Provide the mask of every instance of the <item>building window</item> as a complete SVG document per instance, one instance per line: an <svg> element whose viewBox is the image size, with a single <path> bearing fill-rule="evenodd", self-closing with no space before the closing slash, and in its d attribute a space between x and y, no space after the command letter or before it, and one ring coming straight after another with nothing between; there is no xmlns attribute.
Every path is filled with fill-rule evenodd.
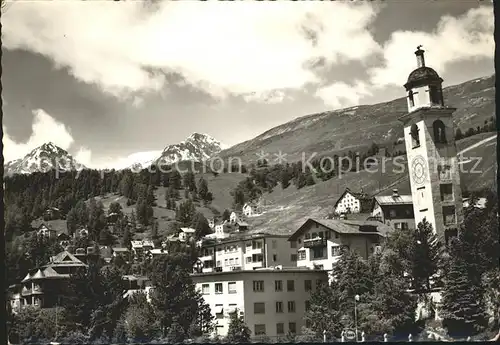
<svg viewBox="0 0 500 345"><path fill-rule="evenodd" d="M277 254L273 254L273 262L276 262L277 260Z"/></svg>
<svg viewBox="0 0 500 345"><path fill-rule="evenodd" d="M272 240L272 249L276 249L277 247L277 241L276 240Z"/></svg>
<svg viewBox="0 0 500 345"><path fill-rule="evenodd" d="M333 257L340 256L341 254L341 246L334 246L332 247L331 248L331 252Z"/></svg>
<svg viewBox="0 0 500 345"><path fill-rule="evenodd" d="M258 303L254 303L254 314L265 314L265 303L261 302L256 302Z"/></svg>
<svg viewBox="0 0 500 345"><path fill-rule="evenodd" d="M443 210L443 214L444 224L447 225L452 225L456 224L455 206L444 206L442 212Z"/></svg>
<svg viewBox="0 0 500 345"><path fill-rule="evenodd" d="M260 241L252 241L252 249L261 249L262 247L262 242Z"/></svg>
<svg viewBox="0 0 500 345"><path fill-rule="evenodd" d="M412 148L416 148L420 146L419 130L416 124L414 124L411 126L410 133L412 140Z"/></svg>
<svg viewBox="0 0 500 345"><path fill-rule="evenodd" d="M453 201L453 187L451 183L449 184L442 184L440 185L441 201L445 202L449 202Z"/></svg>
<svg viewBox="0 0 500 345"><path fill-rule="evenodd" d="M442 93L439 87L434 85L430 86L429 87L429 92L431 104L439 105L443 105L443 102Z"/></svg>
<svg viewBox="0 0 500 345"><path fill-rule="evenodd" d="M295 312L295 301L288 301L288 312L293 313Z"/></svg>
<svg viewBox="0 0 500 345"><path fill-rule="evenodd" d="M321 286L323 283L324 282L320 279L317 279L316 282L316 286L317 288L321 287Z"/></svg>
<svg viewBox="0 0 500 345"><path fill-rule="evenodd" d="M253 291L256 292L264 292L264 281L253 281Z"/></svg>
<svg viewBox="0 0 500 345"><path fill-rule="evenodd" d="M215 283L215 293L218 294L222 294L223 292L223 284L221 283Z"/></svg>
<svg viewBox="0 0 500 345"><path fill-rule="evenodd" d="M322 247L315 247L317 248L313 248L312 253L313 251L313 259L323 258L324 254L324 248Z"/></svg>
<svg viewBox="0 0 500 345"><path fill-rule="evenodd" d="M304 287L306 292L308 292L312 290L312 281L310 280L305 280L304 283Z"/></svg>
<svg viewBox="0 0 500 345"><path fill-rule="evenodd" d="M413 90L410 89L409 93L408 94L408 98L410 107L414 107L415 105L414 97L414 93Z"/></svg>
<svg viewBox="0 0 500 345"><path fill-rule="evenodd" d="M224 261L224 265L227 266L228 266L228 259L225 259Z"/></svg>
<svg viewBox="0 0 500 345"><path fill-rule="evenodd" d="M287 291L289 291L290 292L295 290L294 287L294 280L287 280Z"/></svg>
<svg viewBox="0 0 500 345"><path fill-rule="evenodd" d="M291 254L291 260L292 262L296 262L297 260L297 254Z"/></svg>
<svg viewBox="0 0 500 345"><path fill-rule="evenodd" d="M408 230L409 228L408 223L404 222L402 222L401 225L401 229L404 230Z"/></svg>
<svg viewBox="0 0 500 345"><path fill-rule="evenodd" d="M283 285L281 280L276 280L275 283L275 290L276 292L280 292L283 291Z"/></svg>
<svg viewBox="0 0 500 345"><path fill-rule="evenodd" d="M306 260L306 253L303 249L302 251L298 251L298 260Z"/></svg>
<svg viewBox="0 0 500 345"><path fill-rule="evenodd" d="M291 241L290 244L290 248L294 249L297 248L297 242L295 241Z"/></svg>
<svg viewBox="0 0 500 345"><path fill-rule="evenodd" d="M218 319L222 319L224 315L223 314L223 306L222 304L219 304L215 305L215 310L216 318Z"/></svg>
<svg viewBox="0 0 500 345"><path fill-rule="evenodd" d="M250 256L246 258L246 263L248 264L252 262L252 257Z"/></svg>
<svg viewBox="0 0 500 345"><path fill-rule="evenodd" d="M397 222L394 223L394 227L396 230L400 230L401 228L401 223Z"/></svg>
<svg viewBox="0 0 500 345"><path fill-rule="evenodd" d="M221 267L221 261L217 261L216 265L217 267Z"/></svg>
<svg viewBox="0 0 500 345"><path fill-rule="evenodd" d="M290 322L289 325L289 332L293 334L297 333L296 332L296 323L292 322Z"/></svg>
<svg viewBox="0 0 500 345"><path fill-rule="evenodd" d="M236 292L236 282L229 282L228 285L228 293L231 294L235 294Z"/></svg>
<svg viewBox="0 0 500 345"><path fill-rule="evenodd" d="M310 301L308 300L306 301L305 302L305 311L307 312L310 308Z"/></svg>
<svg viewBox="0 0 500 345"><path fill-rule="evenodd" d="M261 254L253 254L252 257L252 262L263 262L263 255Z"/></svg>
<svg viewBox="0 0 500 345"><path fill-rule="evenodd" d="M451 166L446 164L442 164L438 165L438 173L440 180L450 180L451 178Z"/></svg>
<svg viewBox="0 0 500 345"><path fill-rule="evenodd" d="M396 210L394 209L390 209L389 213L391 218L395 218L397 215Z"/></svg>
<svg viewBox="0 0 500 345"><path fill-rule="evenodd" d="M279 301L277 302L276 303L276 313L283 313L283 302Z"/></svg>
<svg viewBox="0 0 500 345"><path fill-rule="evenodd" d="M307 233L305 236L306 241L307 240L311 238L311 234Z"/></svg>
<svg viewBox="0 0 500 345"><path fill-rule="evenodd" d="M203 295L207 295L210 294L210 285L208 284L202 284L202 293Z"/></svg>
<svg viewBox="0 0 500 345"><path fill-rule="evenodd" d="M437 120L433 122L433 130L435 143L446 143L445 125L444 124L441 120Z"/></svg>
<svg viewBox="0 0 500 345"><path fill-rule="evenodd" d="M265 335L266 333L266 325L264 324L256 324L254 327L254 334L257 336L261 335Z"/></svg>
<svg viewBox="0 0 500 345"><path fill-rule="evenodd" d="M276 332L279 336L280 335L284 334L284 324L282 323L277 323L276 326Z"/></svg>

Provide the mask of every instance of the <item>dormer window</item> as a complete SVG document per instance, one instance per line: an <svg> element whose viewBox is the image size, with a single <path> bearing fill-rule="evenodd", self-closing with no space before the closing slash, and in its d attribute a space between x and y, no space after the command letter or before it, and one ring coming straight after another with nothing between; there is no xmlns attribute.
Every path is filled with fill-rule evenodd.
<svg viewBox="0 0 500 345"><path fill-rule="evenodd" d="M411 127L410 133L412 140L412 148L416 148L420 146L419 131L419 130L416 124L413 124Z"/></svg>
<svg viewBox="0 0 500 345"><path fill-rule="evenodd" d="M433 127L434 139L435 143L446 143L445 125L444 124L441 120L437 120L433 122Z"/></svg>

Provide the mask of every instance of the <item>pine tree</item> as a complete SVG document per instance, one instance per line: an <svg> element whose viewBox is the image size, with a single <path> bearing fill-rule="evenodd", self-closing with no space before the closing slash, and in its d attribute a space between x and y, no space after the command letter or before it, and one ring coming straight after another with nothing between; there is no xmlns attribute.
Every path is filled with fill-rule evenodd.
<svg viewBox="0 0 500 345"><path fill-rule="evenodd" d="M318 335L327 330L328 334L328 338L336 337L339 338L344 326L340 323L342 312L340 305L338 290L335 289L333 285L324 284L311 294L309 310L306 313L304 318L310 326L308 327Z"/></svg>
<svg viewBox="0 0 500 345"><path fill-rule="evenodd" d="M282 189L287 189L290 184L290 176L287 169L286 168L282 170L280 176L280 180Z"/></svg>
<svg viewBox="0 0 500 345"><path fill-rule="evenodd" d="M442 299L440 311L443 327L447 330L449 335L454 336L465 337L474 335L484 330L487 325L487 318L485 313L484 292L484 288L480 285L470 281L470 267L463 252L469 249L465 248L464 244L459 238L455 238L450 241L449 256L446 267L444 281L444 287L442 293Z"/></svg>
<svg viewBox="0 0 500 345"><path fill-rule="evenodd" d="M129 227L127 226L124 231L124 232L121 243L122 246L130 249L131 247L131 243L132 237L130 233Z"/></svg>
<svg viewBox="0 0 500 345"><path fill-rule="evenodd" d="M400 271L399 267L394 267L394 263L398 260L397 254L391 250L385 250L379 261L380 263L379 269L374 280L374 292L369 297L368 309L371 311L365 314L364 321L362 325L365 332L382 339L384 333L392 334L394 336L405 337L414 330L415 322L415 313L417 306L417 297L407 291L407 284Z"/></svg>
<svg viewBox="0 0 500 345"><path fill-rule="evenodd" d="M225 221L229 221L230 219L231 212L227 209L226 208L223 212L222 216L222 220Z"/></svg>
<svg viewBox="0 0 500 345"><path fill-rule="evenodd" d="M239 312L237 308L233 313L230 314L230 321L228 329L227 338L226 340L230 343L249 343L250 341L251 331L245 323L243 317L239 316Z"/></svg>
<svg viewBox="0 0 500 345"><path fill-rule="evenodd" d="M187 200L183 202L182 202L177 209L176 214L176 220L182 224L184 226L189 226L192 222L194 215L196 211L195 207L191 200Z"/></svg>
<svg viewBox="0 0 500 345"><path fill-rule="evenodd" d="M191 225L192 228L196 230L195 237L197 239L199 239L206 235L210 234L211 230L209 224L207 220L203 214L199 212L197 212L194 216Z"/></svg>
<svg viewBox="0 0 500 345"><path fill-rule="evenodd" d="M418 225L414 233L415 242L413 255L412 256L412 277L414 281L414 288L418 291L430 291L431 287L431 278L437 274L440 264L439 260L442 255L442 248L441 244L438 240L433 231L432 225L424 218Z"/></svg>
<svg viewBox="0 0 500 345"><path fill-rule="evenodd" d="M209 193L207 181L202 177L201 176L198 182L198 194L201 199L202 200L206 202L210 200L206 199L208 198L208 193Z"/></svg>
<svg viewBox="0 0 500 345"><path fill-rule="evenodd" d="M128 339L134 342L150 342L157 333L157 326L153 308L147 300L145 294L139 293L130 297L129 305L124 316L125 318L125 327Z"/></svg>

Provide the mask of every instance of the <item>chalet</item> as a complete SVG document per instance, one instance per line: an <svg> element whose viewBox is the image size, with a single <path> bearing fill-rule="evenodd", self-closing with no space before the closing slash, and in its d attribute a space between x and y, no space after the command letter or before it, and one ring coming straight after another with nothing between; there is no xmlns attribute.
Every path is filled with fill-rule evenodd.
<svg viewBox="0 0 500 345"><path fill-rule="evenodd" d="M144 240L142 241L131 241L132 251L133 252L135 257L137 257L143 254L148 252L150 250L155 248L154 244L152 241L148 240Z"/></svg>
<svg viewBox="0 0 500 345"><path fill-rule="evenodd" d="M148 300L150 300L149 296L151 287L152 286L151 282L148 277L137 275L124 275L122 278L125 284L125 289L126 291L123 296L125 298L129 297L136 293L145 293Z"/></svg>
<svg viewBox="0 0 500 345"><path fill-rule="evenodd" d="M178 236L178 237L181 242L185 242L189 240L191 238L195 236L196 230L192 228L181 228L179 233Z"/></svg>
<svg viewBox="0 0 500 345"><path fill-rule="evenodd" d="M128 257L128 256L130 253L129 249L124 247L114 247L116 248L112 248L112 256L115 257L119 256Z"/></svg>
<svg viewBox="0 0 500 345"><path fill-rule="evenodd" d="M216 219L214 218L210 218L209 217L208 222L210 229L214 230L216 223Z"/></svg>
<svg viewBox="0 0 500 345"><path fill-rule="evenodd" d="M57 235L57 240L58 240L60 245L64 248L67 248L69 245L70 247L70 242L71 238L68 234L64 233L61 233Z"/></svg>
<svg viewBox="0 0 500 345"><path fill-rule="evenodd" d="M70 277L70 274L75 273L78 269L88 267L85 263L80 260L74 255L66 251L64 251L51 258L49 262L36 271L28 273L25 278L21 281L21 308L28 305L44 308L49 308L55 306L58 302L59 293L67 283Z"/></svg>
<svg viewBox="0 0 500 345"><path fill-rule="evenodd" d="M369 212L371 206L372 200L369 196L362 191L360 193L351 191L348 187L346 189L335 203L334 208L335 213L339 214L352 213L364 213Z"/></svg>
<svg viewBox="0 0 500 345"><path fill-rule="evenodd" d="M380 219L381 222L395 229L415 229L416 226L414 218L414 213L412 197L411 195L400 195L397 189L394 189L392 195L388 196L375 196L372 205L372 217Z"/></svg>
<svg viewBox="0 0 500 345"><path fill-rule="evenodd" d="M251 217L260 214L262 210L261 209L260 205L257 203L247 203L243 206L242 211L242 213L247 217Z"/></svg>
<svg viewBox="0 0 500 345"><path fill-rule="evenodd" d="M248 230L249 226L250 225L246 222L242 221L239 221L235 223L235 230L239 232L239 231L243 231Z"/></svg>
<svg viewBox="0 0 500 345"><path fill-rule="evenodd" d="M222 221L224 222L215 225L215 237L218 238L224 238L228 236L229 234L233 229L233 223L232 223L229 221Z"/></svg>
<svg viewBox="0 0 500 345"><path fill-rule="evenodd" d="M241 219L242 219L244 215L243 214L242 212L238 212L232 211L230 215L230 223L235 223Z"/></svg>
<svg viewBox="0 0 500 345"><path fill-rule="evenodd" d="M55 238L57 235L56 231L47 225L43 223L38 227L37 231L37 235L40 236L42 236L48 238Z"/></svg>
<svg viewBox="0 0 500 345"><path fill-rule="evenodd" d="M163 248L158 248L152 249L147 252L147 256L151 259L153 259L160 256L167 255L168 255L168 251L165 248L161 247Z"/></svg>
<svg viewBox="0 0 500 345"><path fill-rule="evenodd" d="M43 218L45 221L61 219L61 212L58 208L54 207L50 207L46 209L43 214Z"/></svg>
<svg viewBox="0 0 500 345"><path fill-rule="evenodd" d="M291 243L290 247L296 249L297 267L305 267L331 270L339 259L343 248L348 248L356 252L365 259L379 249L382 241L392 230L389 226L377 221L322 219L314 219L310 218L296 231L288 239Z"/></svg>

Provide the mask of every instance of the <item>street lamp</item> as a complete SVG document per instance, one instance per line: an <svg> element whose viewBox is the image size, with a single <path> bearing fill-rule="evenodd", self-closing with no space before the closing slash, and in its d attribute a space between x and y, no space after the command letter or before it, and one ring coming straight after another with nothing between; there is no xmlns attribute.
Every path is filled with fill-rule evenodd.
<svg viewBox="0 0 500 345"><path fill-rule="evenodd" d="M357 302L359 301L360 297L359 295L355 295L354 302L355 321L355 326L356 342L358 342L358 335L357 318Z"/></svg>

